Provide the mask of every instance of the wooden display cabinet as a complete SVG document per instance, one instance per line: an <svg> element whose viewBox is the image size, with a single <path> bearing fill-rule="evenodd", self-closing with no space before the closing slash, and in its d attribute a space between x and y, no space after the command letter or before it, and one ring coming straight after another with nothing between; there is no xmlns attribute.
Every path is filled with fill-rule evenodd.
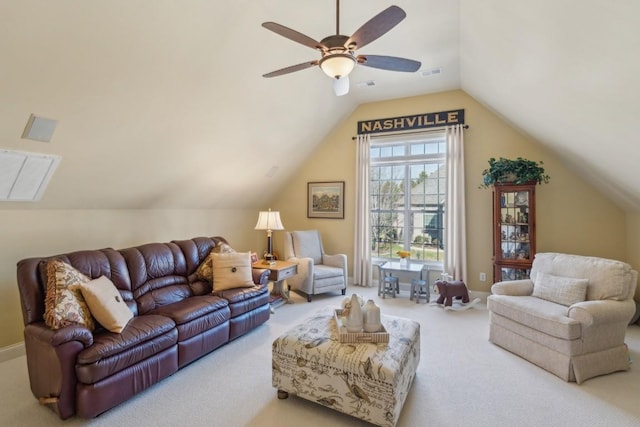
<svg viewBox="0 0 640 427"><path fill-rule="evenodd" d="M494 248L494 282L510 280L528 279L536 248L535 209L535 191L536 183L522 185L499 184L493 185L493 210L494 232L493 236Z"/></svg>

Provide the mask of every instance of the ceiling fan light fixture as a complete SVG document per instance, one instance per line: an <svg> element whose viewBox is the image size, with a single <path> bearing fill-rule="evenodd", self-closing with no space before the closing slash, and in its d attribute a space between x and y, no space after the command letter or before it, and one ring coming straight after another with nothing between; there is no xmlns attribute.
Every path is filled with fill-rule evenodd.
<svg viewBox="0 0 640 427"><path fill-rule="evenodd" d="M326 75L332 78L337 79L348 76L355 66L356 61L352 54L344 53L334 53L325 55L319 62L320 67Z"/></svg>

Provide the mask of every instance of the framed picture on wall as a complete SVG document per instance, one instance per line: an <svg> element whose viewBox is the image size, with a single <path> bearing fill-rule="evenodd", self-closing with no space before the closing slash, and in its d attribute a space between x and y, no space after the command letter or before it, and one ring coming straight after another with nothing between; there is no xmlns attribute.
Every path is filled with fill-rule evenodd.
<svg viewBox="0 0 640 427"><path fill-rule="evenodd" d="M332 182L308 182L308 195L307 218L313 218L344 219L344 181L334 181Z"/></svg>

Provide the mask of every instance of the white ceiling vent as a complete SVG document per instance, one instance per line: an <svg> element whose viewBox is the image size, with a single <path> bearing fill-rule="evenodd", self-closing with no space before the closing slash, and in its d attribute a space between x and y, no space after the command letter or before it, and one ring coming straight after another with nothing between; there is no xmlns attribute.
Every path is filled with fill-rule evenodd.
<svg viewBox="0 0 640 427"><path fill-rule="evenodd" d="M61 156L4 150L0 149L0 201L29 201L31 202L40 200L55 170L61 159Z"/></svg>
<svg viewBox="0 0 640 427"><path fill-rule="evenodd" d="M419 72L422 77L428 77L437 76L441 74L442 72L442 68L440 67L436 67L431 69L423 70Z"/></svg>
<svg viewBox="0 0 640 427"><path fill-rule="evenodd" d="M371 80L369 80L367 81L358 82L357 84L357 87L369 87L374 86L376 85L375 81Z"/></svg>

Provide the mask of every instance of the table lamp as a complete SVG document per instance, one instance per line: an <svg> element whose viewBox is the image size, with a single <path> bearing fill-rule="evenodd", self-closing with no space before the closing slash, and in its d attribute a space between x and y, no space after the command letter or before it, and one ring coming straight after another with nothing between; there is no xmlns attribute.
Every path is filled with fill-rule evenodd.
<svg viewBox="0 0 640 427"><path fill-rule="evenodd" d="M272 264L275 260L275 256L273 255L272 240L272 230L284 230L280 217L279 211L272 211L270 209L267 211L260 211L258 220L255 229L258 230L267 230L267 252L264 256L264 264Z"/></svg>

